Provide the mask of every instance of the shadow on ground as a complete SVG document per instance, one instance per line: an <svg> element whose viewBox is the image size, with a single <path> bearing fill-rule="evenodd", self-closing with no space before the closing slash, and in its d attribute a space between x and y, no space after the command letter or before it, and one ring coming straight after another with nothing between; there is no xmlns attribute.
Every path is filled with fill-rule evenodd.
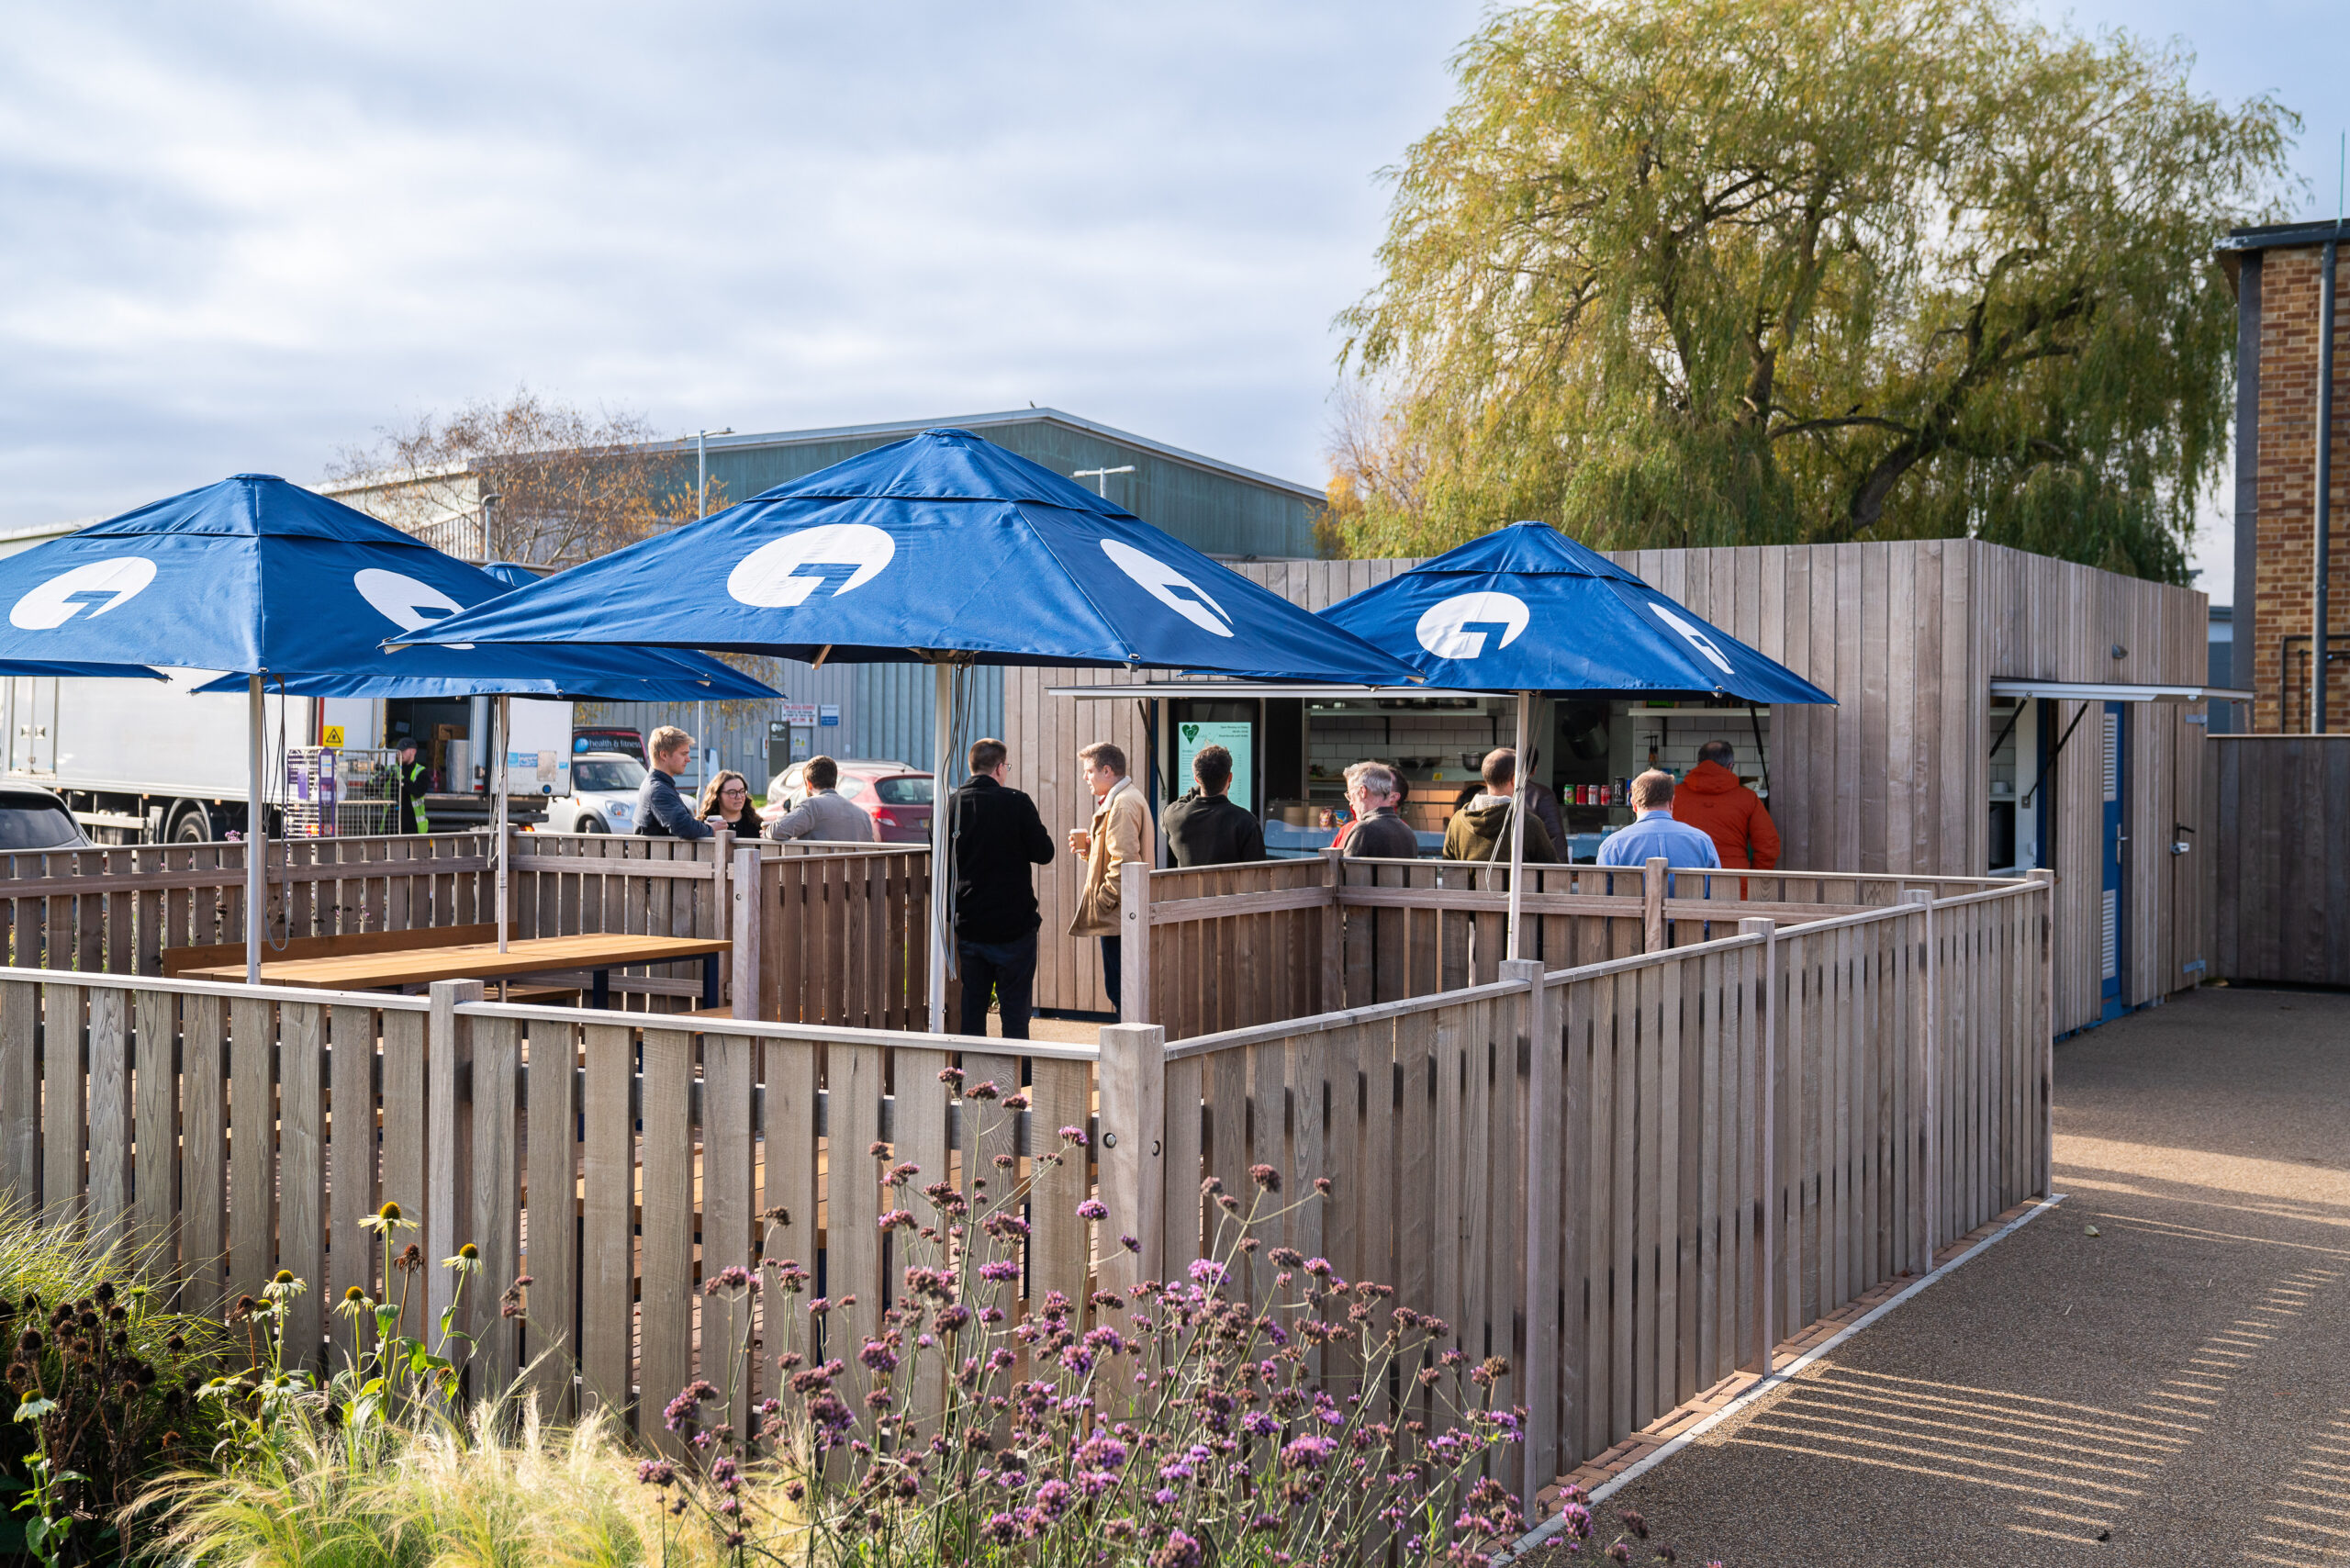
<svg viewBox="0 0 2350 1568"><path fill-rule="evenodd" d="M1686 1562L1718 1554L1735 1568L1814 1568L1827 1564L2319 1564L2350 1562L2350 996L2221 988L2122 1019L2057 1047L2055 1187L2068 1198L1610 1500L1642 1511Z"/></svg>

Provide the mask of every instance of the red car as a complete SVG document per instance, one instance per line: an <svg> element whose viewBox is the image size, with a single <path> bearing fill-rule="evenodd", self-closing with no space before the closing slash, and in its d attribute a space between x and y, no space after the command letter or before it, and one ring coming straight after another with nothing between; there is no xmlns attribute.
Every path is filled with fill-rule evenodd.
<svg viewBox="0 0 2350 1568"><path fill-rule="evenodd" d="M837 794L864 810L873 820L877 840L887 843L928 843L934 786L932 773L892 760L840 760ZM805 764L795 764L770 780L767 802L760 810L761 823L769 825L804 800L808 792L803 778Z"/></svg>

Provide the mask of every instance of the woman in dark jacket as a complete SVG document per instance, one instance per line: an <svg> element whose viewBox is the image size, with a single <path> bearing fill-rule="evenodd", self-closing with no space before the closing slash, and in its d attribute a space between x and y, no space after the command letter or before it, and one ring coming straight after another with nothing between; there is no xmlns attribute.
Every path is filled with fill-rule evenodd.
<svg viewBox="0 0 2350 1568"><path fill-rule="evenodd" d="M756 809L752 805L746 779L742 774L723 769L713 776L702 792L696 815L715 826L725 825L739 837L758 838L763 831Z"/></svg>

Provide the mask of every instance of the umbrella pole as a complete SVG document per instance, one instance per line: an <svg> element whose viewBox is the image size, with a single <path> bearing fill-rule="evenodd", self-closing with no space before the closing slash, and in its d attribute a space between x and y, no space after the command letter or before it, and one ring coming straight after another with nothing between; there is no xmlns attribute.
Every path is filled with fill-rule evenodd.
<svg viewBox="0 0 2350 1568"><path fill-rule="evenodd" d="M511 746L509 736L509 696L502 693L496 698L495 733L497 748L493 756L495 789L494 823L497 835L496 911L498 951L503 954L509 950L509 879L510 830L509 806L508 756Z"/></svg>
<svg viewBox="0 0 2350 1568"><path fill-rule="evenodd" d="M245 846L246 866L246 983L260 984L260 969L263 940L266 807L263 789L266 737L263 676L256 674L249 677L249 807Z"/></svg>
<svg viewBox="0 0 2350 1568"><path fill-rule="evenodd" d="M1522 890L1524 865L1524 822L1530 801L1531 783L1529 756L1530 712L1534 693L1523 690L1516 693L1516 751L1514 794L1510 817L1511 857L1506 957L1513 961L1521 957Z"/></svg>
<svg viewBox="0 0 2350 1568"><path fill-rule="evenodd" d="M953 871L949 864L948 834L951 802L949 795L953 666L942 658L933 663L934 707L934 718L935 767L934 775L931 849L928 1013L930 1033L945 1033L947 968L947 906ZM984 1019L974 1032L966 1019L965 1033L985 1033Z"/></svg>

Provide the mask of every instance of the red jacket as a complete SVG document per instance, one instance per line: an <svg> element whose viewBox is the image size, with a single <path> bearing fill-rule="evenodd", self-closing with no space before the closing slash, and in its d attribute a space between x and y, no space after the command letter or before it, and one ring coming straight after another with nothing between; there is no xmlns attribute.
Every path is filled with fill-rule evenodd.
<svg viewBox="0 0 2350 1568"><path fill-rule="evenodd" d="M1675 820L1707 833L1715 842L1724 868L1771 870L1777 866L1783 846L1767 810L1754 792L1741 785L1729 770L1709 761L1699 762L1675 788L1671 812Z"/></svg>

